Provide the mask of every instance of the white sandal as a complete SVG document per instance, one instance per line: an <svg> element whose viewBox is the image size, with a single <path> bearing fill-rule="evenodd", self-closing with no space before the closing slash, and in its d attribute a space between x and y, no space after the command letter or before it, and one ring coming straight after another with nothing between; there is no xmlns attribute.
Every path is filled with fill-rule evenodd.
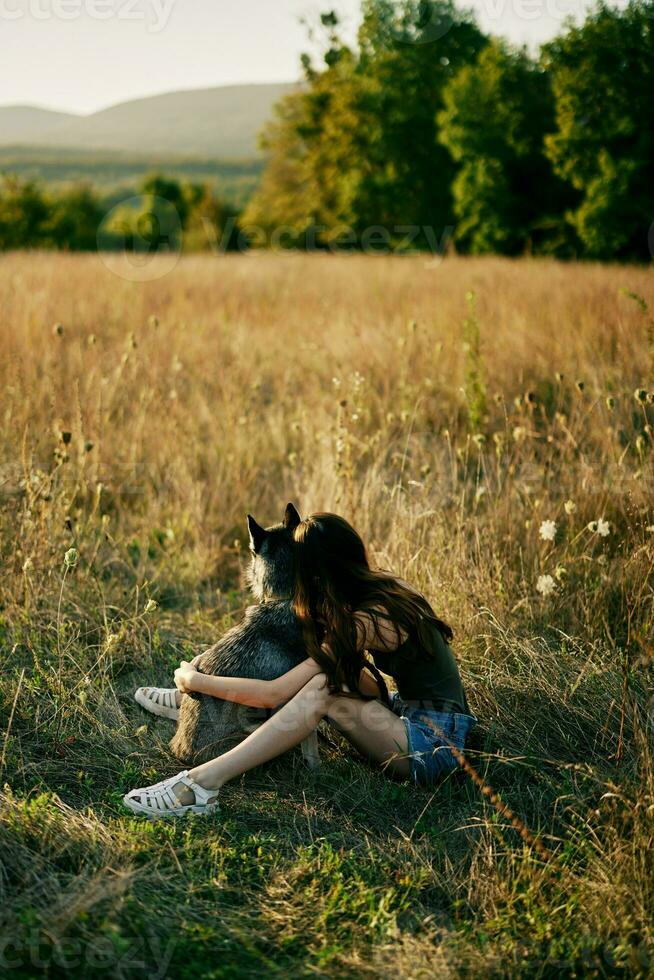
<svg viewBox="0 0 654 980"><path fill-rule="evenodd" d="M136 690L134 697L137 703L152 714L177 721L179 717L179 709L176 701L177 689L170 689L142 687Z"/></svg>
<svg viewBox="0 0 654 980"><path fill-rule="evenodd" d="M176 775L146 788L132 790L123 797L124 804L135 813L153 819L183 816L189 813L206 814L218 811L218 790L206 790L188 776L188 771L184 771ZM194 802L190 804L182 804L175 790L180 784L194 793Z"/></svg>

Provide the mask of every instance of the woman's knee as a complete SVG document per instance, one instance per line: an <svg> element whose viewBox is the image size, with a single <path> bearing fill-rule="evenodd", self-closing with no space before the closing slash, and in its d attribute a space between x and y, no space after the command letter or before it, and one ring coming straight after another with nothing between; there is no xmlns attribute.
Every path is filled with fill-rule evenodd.
<svg viewBox="0 0 654 980"><path fill-rule="evenodd" d="M312 677L303 688L301 693L304 694L308 702L313 706L319 706L322 711L326 714L331 707L335 699L330 690L329 681L325 673L321 672Z"/></svg>
<svg viewBox="0 0 654 980"><path fill-rule="evenodd" d="M303 690L315 692L323 695L329 697L331 696L329 692L329 682L327 676L323 671L313 676L304 687Z"/></svg>

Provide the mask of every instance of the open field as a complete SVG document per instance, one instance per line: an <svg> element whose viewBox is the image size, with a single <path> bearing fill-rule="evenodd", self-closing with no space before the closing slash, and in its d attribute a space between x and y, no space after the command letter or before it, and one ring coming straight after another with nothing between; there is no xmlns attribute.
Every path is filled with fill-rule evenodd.
<svg viewBox="0 0 654 980"><path fill-rule="evenodd" d="M653 568L654 350L654 280L649 269L530 261L306 256L189 257L157 282L130 283L109 273L96 256L21 254L1 258L0 701L5 736L0 736L0 957L10 976L313 977L648 976L654 968ZM455 630L455 645L481 734L469 761L551 856L517 833L506 813L465 776L431 791L391 783L356 760L336 737L322 748L323 770L311 776L297 753L226 787L221 817L163 826L138 822L121 809L121 794L177 770L167 753L170 724L145 714L130 699L136 685L167 680L179 660L206 647L248 601L239 579L246 553L245 512L267 523L278 520L288 499L305 511L328 508L344 513L370 542L374 558L419 585ZM555 520L554 541L541 539L539 529ZM75 547L80 561L66 568L63 554Z"/></svg>

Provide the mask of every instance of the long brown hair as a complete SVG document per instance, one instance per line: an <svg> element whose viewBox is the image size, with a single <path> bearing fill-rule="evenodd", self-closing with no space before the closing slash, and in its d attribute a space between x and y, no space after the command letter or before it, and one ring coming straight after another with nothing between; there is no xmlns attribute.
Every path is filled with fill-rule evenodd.
<svg viewBox="0 0 654 980"><path fill-rule="evenodd" d="M405 586L389 573L371 569L362 538L347 521L335 514L319 513L306 518L295 529L295 583L293 607L302 624L307 652L322 668L328 679L332 693L342 693L346 687L352 694L360 696L359 679L362 669L370 665L359 646L354 613L364 611L370 616L380 640L380 649L388 646L388 626L397 630L398 642L403 633L409 635L428 651L432 650L434 626L448 643L452 638L452 629L436 616L426 599ZM372 669L383 695L387 699L386 687L380 675ZM329 646L333 659L321 647L326 642Z"/></svg>

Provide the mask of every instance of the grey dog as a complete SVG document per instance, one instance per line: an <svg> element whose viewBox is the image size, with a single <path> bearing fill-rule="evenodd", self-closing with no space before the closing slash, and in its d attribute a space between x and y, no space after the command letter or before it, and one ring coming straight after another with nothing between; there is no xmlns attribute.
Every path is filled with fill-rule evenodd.
<svg viewBox="0 0 654 980"><path fill-rule="evenodd" d="M292 534L302 520L295 507L288 503L282 523L268 528L262 528L250 514L247 519L250 541L251 561L248 575L250 588L259 603L247 608L243 620L196 660L196 669L206 674L271 680L287 672L306 658L301 627L293 611L291 601L294 574ZM173 752L180 760L197 765L217 755L249 733L268 716L268 712L193 692L182 697L176 733L170 743ZM313 734L301 744L305 760L313 769L319 765L317 734Z"/></svg>

